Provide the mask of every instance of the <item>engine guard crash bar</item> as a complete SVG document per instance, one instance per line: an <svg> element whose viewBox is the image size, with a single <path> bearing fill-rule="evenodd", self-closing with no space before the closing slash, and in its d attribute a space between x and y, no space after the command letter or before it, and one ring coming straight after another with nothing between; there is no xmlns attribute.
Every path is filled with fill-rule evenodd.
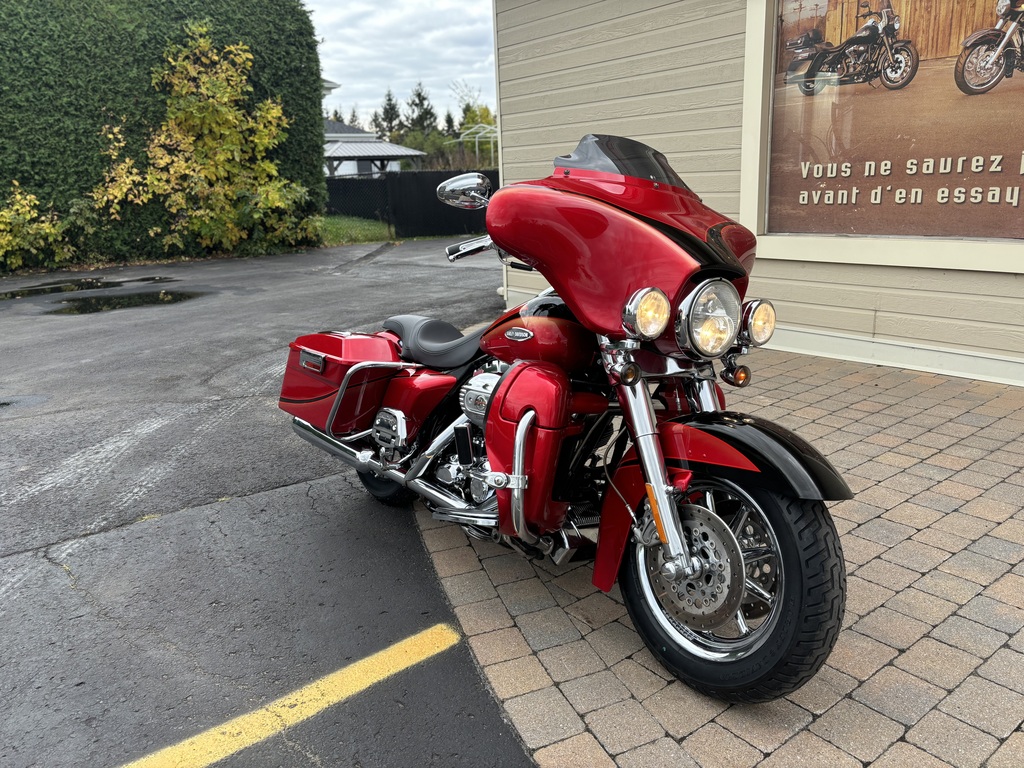
<svg viewBox="0 0 1024 768"><path fill-rule="evenodd" d="M511 480L519 480L511 486L511 514L515 535L528 544L535 545L540 539L527 529L524 512L525 490L527 485L526 464L526 442L531 427L536 417L535 410L529 410L523 415L516 428L514 439L512 476Z"/></svg>
<svg viewBox="0 0 1024 768"><path fill-rule="evenodd" d="M326 423L328 436L333 439L342 443L354 441L370 434L372 430L365 430L361 432L343 435L336 435L333 431L333 424L354 373L375 368L402 369L416 369L424 367L415 363L399 362L365 361L353 365L346 373L342 381Z"/></svg>

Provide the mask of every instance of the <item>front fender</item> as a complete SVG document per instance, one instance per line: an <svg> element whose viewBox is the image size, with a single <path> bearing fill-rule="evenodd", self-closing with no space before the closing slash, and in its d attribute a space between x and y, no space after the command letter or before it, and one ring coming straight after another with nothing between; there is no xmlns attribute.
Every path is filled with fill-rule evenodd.
<svg viewBox="0 0 1024 768"><path fill-rule="evenodd" d="M669 481L684 491L692 473L696 472L731 480L742 486L756 486L804 499L825 500L850 499L853 495L845 481L820 452L800 437L773 422L736 412L716 412L682 417L659 423L659 436ZM632 448L619 463L603 504L593 579L594 586L607 592L614 584L633 522L633 512L640 508L646 493L646 478Z"/></svg>
<svg viewBox="0 0 1024 768"><path fill-rule="evenodd" d="M966 48L980 42L1000 42L1004 34L1003 31L993 28L989 28L975 31L961 43L962 47Z"/></svg>

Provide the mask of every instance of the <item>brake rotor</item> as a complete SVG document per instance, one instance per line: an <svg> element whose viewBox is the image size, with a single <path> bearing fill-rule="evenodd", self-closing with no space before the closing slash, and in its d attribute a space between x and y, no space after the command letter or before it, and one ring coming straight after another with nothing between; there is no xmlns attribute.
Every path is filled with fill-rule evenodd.
<svg viewBox="0 0 1024 768"><path fill-rule="evenodd" d="M718 517L705 508L693 505L683 505L678 508L682 518L685 544L691 556L700 560L703 565L701 572L691 578L685 578L675 581L665 578L660 571L665 559L662 546L647 549L647 568L651 586L667 614L691 629L699 631L712 630L734 619L741 605L744 592L745 576L744 562L737 540L728 526Z"/></svg>

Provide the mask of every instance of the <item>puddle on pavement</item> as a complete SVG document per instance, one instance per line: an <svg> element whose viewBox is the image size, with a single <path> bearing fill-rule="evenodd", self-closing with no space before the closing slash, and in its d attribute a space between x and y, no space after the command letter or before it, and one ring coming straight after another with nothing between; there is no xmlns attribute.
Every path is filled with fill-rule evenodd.
<svg viewBox="0 0 1024 768"><path fill-rule="evenodd" d="M174 278L155 276L126 280L106 280L102 278L85 278L43 283L23 289L0 293L0 301L24 298L32 296L71 292L94 290L120 287L130 283L158 283L175 282Z"/></svg>
<svg viewBox="0 0 1024 768"><path fill-rule="evenodd" d="M69 305L51 312L47 314L82 314L95 313L119 309L146 306L172 304L207 295L201 292L158 291L153 292L77 298L64 300L59 303Z"/></svg>

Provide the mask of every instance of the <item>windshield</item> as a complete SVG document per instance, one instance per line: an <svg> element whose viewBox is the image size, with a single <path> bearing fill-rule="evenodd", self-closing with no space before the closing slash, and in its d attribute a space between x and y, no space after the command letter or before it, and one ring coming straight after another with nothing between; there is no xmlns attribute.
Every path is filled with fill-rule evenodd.
<svg viewBox="0 0 1024 768"><path fill-rule="evenodd" d="M663 154L648 146L632 139L610 135L588 134L582 138L575 150L571 154L555 157L554 164L558 167L614 173L663 183L689 190L687 186L671 167Z"/></svg>

